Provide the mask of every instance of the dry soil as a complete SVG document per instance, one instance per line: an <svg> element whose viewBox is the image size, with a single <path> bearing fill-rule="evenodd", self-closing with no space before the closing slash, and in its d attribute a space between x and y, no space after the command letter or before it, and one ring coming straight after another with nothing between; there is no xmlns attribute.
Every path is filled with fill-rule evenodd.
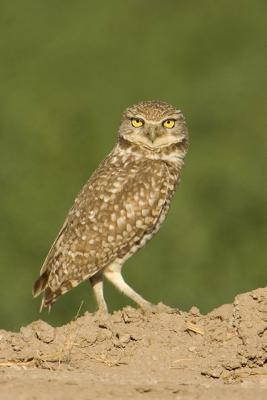
<svg viewBox="0 0 267 400"><path fill-rule="evenodd" d="M105 318L98 315L87 313L64 326L55 328L40 320L20 329L18 333L0 330L0 399L14 400L38 399L73 399L77 400L88 399L216 399L267 400L267 287L237 296L233 304L226 304L203 316L195 306L187 313L160 304L147 313L128 307Z"/></svg>

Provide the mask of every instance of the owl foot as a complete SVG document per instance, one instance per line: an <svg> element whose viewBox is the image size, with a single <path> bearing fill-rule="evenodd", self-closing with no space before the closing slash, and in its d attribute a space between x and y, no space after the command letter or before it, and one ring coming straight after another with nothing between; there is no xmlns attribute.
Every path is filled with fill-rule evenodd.
<svg viewBox="0 0 267 400"><path fill-rule="evenodd" d="M145 308L142 307L143 310L145 314L160 314L164 313L171 314L179 314L180 312L178 309L170 307L161 302L155 305L153 304L151 304Z"/></svg>
<svg viewBox="0 0 267 400"><path fill-rule="evenodd" d="M94 314L96 324L97 324L99 328L110 329L110 315L107 310L102 309L98 309Z"/></svg>

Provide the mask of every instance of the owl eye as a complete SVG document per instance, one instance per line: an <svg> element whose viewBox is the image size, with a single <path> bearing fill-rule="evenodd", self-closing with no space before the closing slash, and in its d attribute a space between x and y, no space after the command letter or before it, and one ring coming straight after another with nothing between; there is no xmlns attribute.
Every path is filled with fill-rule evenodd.
<svg viewBox="0 0 267 400"><path fill-rule="evenodd" d="M168 119L164 121L163 120L163 125L164 127L169 129L174 127L175 125L175 120L173 119Z"/></svg>
<svg viewBox="0 0 267 400"><path fill-rule="evenodd" d="M132 126L136 128L140 127L144 125L144 121L138 118L132 118L131 121Z"/></svg>

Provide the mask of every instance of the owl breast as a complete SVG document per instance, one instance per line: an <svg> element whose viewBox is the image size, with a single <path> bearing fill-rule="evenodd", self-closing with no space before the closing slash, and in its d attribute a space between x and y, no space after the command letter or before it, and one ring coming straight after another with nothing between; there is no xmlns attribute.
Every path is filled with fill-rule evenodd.
<svg viewBox="0 0 267 400"><path fill-rule="evenodd" d="M179 177L178 170L169 166L163 161L149 161L146 170L146 162L140 168L140 179L143 175L144 178L139 184L134 192L133 199L129 199L129 203L132 210L134 210L134 220L127 221L136 228L138 228L135 235L127 247L121 251L117 260L123 263L132 255L147 243L159 229L165 218L169 209L171 199L174 193Z"/></svg>

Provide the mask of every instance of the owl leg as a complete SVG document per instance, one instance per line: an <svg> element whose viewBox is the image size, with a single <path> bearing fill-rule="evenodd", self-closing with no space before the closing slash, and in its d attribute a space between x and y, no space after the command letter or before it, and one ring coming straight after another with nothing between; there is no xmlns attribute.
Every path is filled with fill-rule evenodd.
<svg viewBox="0 0 267 400"><path fill-rule="evenodd" d="M106 268L103 272L104 276L118 289L124 294L140 306L141 308L146 309L151 307L151 303L146 300L132 289L124 280L121 274L121 271L122 265L118 263L114 262Z"/></svg>
<svg viewBox="0 0 267 400"><path fill-rule="evenodd" d="M106 301L105 302L103 291L103 276L100 272L90 277L90 282L92 286L97 303L99 312L105 314L109 313L108 312Z"/></svg>

